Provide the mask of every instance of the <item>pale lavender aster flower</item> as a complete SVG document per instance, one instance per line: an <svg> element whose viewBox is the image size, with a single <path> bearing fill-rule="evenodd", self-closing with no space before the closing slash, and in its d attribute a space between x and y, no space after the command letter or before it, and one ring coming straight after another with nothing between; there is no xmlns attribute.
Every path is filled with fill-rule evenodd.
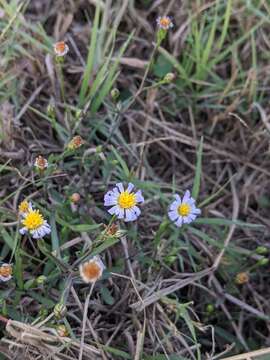
<svg viewBox="0 0 270 360"><path fill-rule="evenodd" d="M173 221L176 226L180 227L184 224L188 224L195 220L197 216L201 214L201 210L196 207L195 203L195 199L192 198L189 190L187 190L184 195L182 199L178 194L174 195L175 199L169 206L168 215L171 221Z"/></svg>
<svg viewBox="0 0 270 360"><path fill-rule="evenodd" d="M123 183L117 183L115 187L111 190L106 193L104 197L104 206L112 207L107 211L112 215L116 215L120 219L124 219L125 222L134 221L138 218L141 213L141 211L137 205L139 203L143 203L144 201L141 190L136 191L138 192L133 192L134 186L132 183L129 183L127 188L125 191Z"/></svg>

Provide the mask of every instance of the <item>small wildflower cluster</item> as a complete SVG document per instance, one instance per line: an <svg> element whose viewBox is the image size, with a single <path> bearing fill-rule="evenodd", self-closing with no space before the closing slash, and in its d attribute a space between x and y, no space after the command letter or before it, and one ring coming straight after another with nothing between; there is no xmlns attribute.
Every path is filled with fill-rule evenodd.
<svg viewBox="0 0 270 360"><path fill-rule="evenodd" d="M129 183L127 189L125 189L123 183L117 183L115 187L111 190L106 193L104 197L104 206L111 207L108 211L111 215L115 215L119 219L123 219L127 222L136 220L142 212L137 205L144 202L144 198L142 195L141 189L135 192L133 191L135 186L131 183ZM178 194L174 195L175 199L169 207L168 215L171 221L178 227L180 227L184 224L188 224L195 220L197 216L201 213L201 210L196 207L195 203L195 199L192 198L188 189L184 195L182 200Z"/></svg>
<svg viewBox="0 0 270 360"><path fill-rule="evenodd" d="M24 200L24 201L20 203L18 210L19 210L19 214L21 217L21 224L24 226L20 229L20 233L23 235L27 233L30 233L33 238L36 239L41 238L48 234L50 234L51 230L50 226L44 218L42 214L41 214L39 210L33 209L33 207L31 203Z"/></svg>

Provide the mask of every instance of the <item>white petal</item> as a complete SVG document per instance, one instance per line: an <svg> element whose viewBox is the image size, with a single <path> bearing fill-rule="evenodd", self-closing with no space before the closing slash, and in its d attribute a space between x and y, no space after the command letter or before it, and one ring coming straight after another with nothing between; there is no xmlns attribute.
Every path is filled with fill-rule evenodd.
<svg viewBox="0 0 270 360"><path fill-rule="evenodd" d="M51 233L51 229L50 225L46 222L44 225L44 230L46 234L50 234Z"/></svg>
<svg viewBox="0 0 270 360"><path fill-rule="evenodd" d="M181 227L183 222L183 217L181 216L180 215L178 219L175 223L175 224L177 227Z"/></svg>
<svg viewBox="0 0 270 360"><path fill-rule="evenodd" d="M189 224L192 220L191 221L189 216L184 216L183 219L183 223L185 224Z"/></svg>
<svg viewBox="0 0 270 360"><path fill-rule="evenodd" d="M194 199L191 197L185 202L191 206L194 206L195 202L195 199Z"/></svg>
<svg viewBox="0 0 270 360"><path fill-rule="evenodd" d="M104 199L104 206L109 206L116 205L117 203L117 199L119 195L119 193L117 189L117 193L113 191L109 191L105 194Z"/></svg>
<svg viewBox="0 0 270 360"><path fill-rule="evenodd" d="M189 201L190 197L190 192L191 191L187 190L186 191L183 198L182 202L185 203L187 203Z"/></svg>
<svg viewBox="0 0 270 360"><path fill-rule="evenodd" d="M4 276L0 275L0 281L4 282L8 281L13 277L11 275L7 276Z"/></svg>
<svg viewBox="0 0 270 360"><path fill-rule="evenodd" d="M116 185L118 188L120 192L120 193L124 192L124 187L122 183L117 183Z"/></svg>
<svg viewBox="0 0 270 360"><path fill-rule="evenodd" d="M110 210L109 208L108 212L112 215L115 215L113 214L118 215L120 210L120 209L118 205L113 206Z"/></svg>
<svg viewBox="0 0 270 360"><path fill-rule="evenodd" d="M197 216L193 214L191 214L188 216L189 222L190 223L195 220Z"/></svg>
<svg viewBox="0 0 270 360"><path fill-rule="evenodd" d="M201 213L201 211L198 207L197 209L194 205L194 207L192 207L191 212L193 214L200 215Z"/></svg>
<svg viewBox="0 0 270 360"><path fill-rule="evenodd" d="M179 201L175 201L172 203L171 204L169 207L170 210L172 211L176 211L181 204L181 201L177 200Z"/></svg>
<svg viewBox="0 0 270 360"><path fill-rule="evenodd" d="M179 218L179 215L177 211L169 211L168 214L168 218L169 216L170 220L174 221Z"/></svg>
<svg viewBox="0 0 270 360"><path fill-rule="evenodd" d="M139 203L143 203L144 201L144 196L143 198L141 190L138 190L135 194L136 198L136 202Z"/></svg>
<svg viewBox="0 0 270 360"><path fill-rule="evenodd" d="M119 212L118 217L119 219L123 219L125 215L125 213L124 209L123 209L119 207Z"/></svg>
<svg viewBox="0 0 270 360"><path fill-rule="evenodd" d="M41 238L40 234L38 230L35 230L31 232L31 234L34 239L38 239Z"/></svg>
<svg viewBox="0 0 270 360"><path fill-rule="evenodd" d="M177 194L174 195L174 196L177 202L178 201L181 205L181 197Z"/></svg>
<svg viewBox="0 0 270 360"><path fill-rule="evenodd" d="M127 192L129 193L133 190L134 186L132 183L128 183Z"/></svg>
<svg viewBox="0 0 270 360"><path fill-rule="evenodd" d="M25 227L23 228L22 228L19 230L20 234L25 235L23 234L27 233L27 228Z"/></svg>
<svg viewBox="0 0 270 360"><path fill-rule="evenodd" d="M135 214L134 208L130 208L132 209L126 209L126 215L125 220L126 222L133 221L137 219L136 212Z"/></svg>
<svg viewBox="0 0 270 360"><path fill-rule="evenodd" d="M137 218L140 216L141 212L142 211L138 208L140 207L135 206L131 209L133 209L135 213Z"/></svg>

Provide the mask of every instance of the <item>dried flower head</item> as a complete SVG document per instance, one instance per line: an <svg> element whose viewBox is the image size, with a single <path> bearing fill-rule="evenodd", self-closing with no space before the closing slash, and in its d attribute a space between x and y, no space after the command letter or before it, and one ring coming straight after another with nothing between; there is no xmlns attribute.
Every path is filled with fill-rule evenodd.
<svg viewBox="0 0 270 360"><path fill-rule="evenodd" d="M116 186L112 190L107 192L104 197L104 206L112 207L107 211L112 215L116 215L119 219L123 219L127 222L136 220L139 216L142 213L137 205L139 203L143 203L144 201L141 190L136 191L138 192L133 192L134 186L132 183L129 183L126 191L122 183L117 183Z"/></svg>
<svg viewBox="0 0 270 360"><path fill-rule="evenodd" d="M100 279L102 276L105 266L99 256L95 256L90 260L81 264L79 269L80 271L80 275L84 282L87 283L93 283Z"/></svg>
<svg viewBox="0 0 270 360"><path fill-rule="evenodd" d="M85 142L80 135L76 135L78 136L73 137L71 141L68 143L67 148L71 150L73 150L78 148L82 146Z"/></svg>
<svg viewBox="0 0 270 360"><path fill-rule="evenodd" d="M46 169L48 166L48 162L43 156L39 155L35 160L35 167L42 171Z"/></svg>
<svg viewBox="0 0 270 360"><path fill-rule="evenodd" d="M70 201L75 204L77 204L80 200L81 197L79 193L73 193L70 197Z"/></svg>
<svg viewBox="0 0 270 360"><path fill-rule="evenodd" d="M106 231L108 235L113 236L117 235L116 234L119 230L117 224L113 224L111 225L107 227L106 226Z"/></svg>
<svg viewBox="0 0 270 360"><path fill-rule="evenodd" d="M184 195L182 200L178 194L174 195L175 199L169 207L168 215L169 217L174 223L177 227L181 227L184 224L188 224L195 220L198 215L201 214L201 210L197 208L196 209L195 200L190 196L190 192L191 191L187 190Z"/></svg>
<svg viewBox="0 0 270 360"><path fill-rule="evenodd" d="M27 213L26 213L21 222L23 226L20 230L20 233L23 235L28 232L32 235L34 239L42 238L43 237L51 232L51 230L50 226L44 218L42 214L41 214L39 210L31 210Z"/></svg>
<svg viewBox="0 0 270 360"><path fill-rule="evenodd" d="M167 73L164 78L164 80L166 83L170 83L175 80L175 74L173 73Z"/></svg>
<svg viewBox="0 0 270 360"><path fill-rule="evenodd" d="M249 274L246 272L241 272L237 274L235 278L235 283L239 285L241 285L247 283L249 280Z"/></svg>
<svg viewBox="0 0 270 360"><path fill-rule="evenodd" d="M61 41L54 44L54 51L56 55L56 56L61 57L65 56L68 53L69 49L68 45L63 41Z"/></svg>
<svg viewBox="0 0 270 360"><path fill-rule="evenodd" d="M9 281L12 277L12 271L13 273L12 265L10 264L5 263L0 266L0 283L1 281L4 282Z"/></svg>
<svg viewBox="0 0 270 360"><path fill-rule="evenodd" d="M157 24L159 28L164 30L168 30L174 26L174 25L172 21L171 17L167 16L161 16L159 17L158 17L156 21L157 21Z"/></svg>
<svg viewBox="0 0 270 360"><path fill-rule="evenodd" d="M23 215L22 216L26 214L31 210L32 210L32 203L27 201L28 200L25 200L23 201L19 204L18 209L19 215Z"/></svg>
<svg viewBox="0 0 270 360"><path fill-rule="evenodd" d="M109 226L105 226L104 224L105 229L103 233L105 237L111 237L118 238L123 237L126 232L125 230L121 230L118 226L117 224L112 224Z"/></svg>

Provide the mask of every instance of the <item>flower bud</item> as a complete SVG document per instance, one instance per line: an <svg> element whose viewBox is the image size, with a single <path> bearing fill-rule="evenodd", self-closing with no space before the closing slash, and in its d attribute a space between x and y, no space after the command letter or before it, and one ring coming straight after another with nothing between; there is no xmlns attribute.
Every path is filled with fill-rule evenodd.
<svg viewBox="0 0 270 360"><path fill-rule="evenodd" d="M264 255L268 253L268 249L266 247L262 246L258 246L256 249L256 253L262 255Z"/></svg>
<svg viewBox="0 0 270 360"><path fill-rule="evenodd" d="M45 307L41 307L38 313L38 315L42 318L46 318L47 315L48 317L48 311Z"/></svg>
<svg viewBox="0 0 270 360"><path fill-rule="evenodd" d="M101 153L103 149L101 145L100 145L96 147L96 153L99 154Z"/></svg>
<svg viewBox="0 0 270 360"><path fill-rule="evenodd" d="M247 283L249 280L249 274L246 272L242 272L238 273L235 277L235 282L237 285L241 285Z"/></svg>
<svg viewBox="0 0 270 360"><path fill-rule="evenodd" d="M83 114L83 110L79 110L81 109L77 110L75 113L75 117L77 120L81 118Z"/></svg>
<svg viewBox="0 0 270 360"><path fill-rule="evenodd" d="M264 266L268 264L269 263L269 259L264 257L262 258L257 262L258 266Z"/></svg>
<svg viewBox="0 0 270 360"><path fill-rule="evenodd" d="M167 73L164 78L163 80L167 83L170 83L175 80L175 74L171 73Z"/></svg>
<svg viewBox="0 0 270 360"><path fill-rule="evenodd" d="M61 302L56 304L53 311L54 311L54 316L55 314L56 319L60 320L60 319L64 318L67 312L67 309L65 305Z"/></svg>
<svg viewBox="0 0 270 360"><path fill-rule="evenodd" d="M57 328L57 332L60 337L67 337L69 334L68 330L65 325L61 324L62 325L58 325Z"/></svg>
<svg viewBox="0 0 270 360"><path fill-rule="evenodd" d="M38 285L42 285L46 282L47 278L46 276L42 275L36 278L36 282Z"/></svg>
<svg viewBox="0 0 270 360"><path fill-rule="evenodd" d="M120 95L120 91L116 88L115 88L111 90L111 96L113 100L113 101L117 101Z"/></svg>
<svg viewBox="0 0 270 360"><path fill-rule="evenodd" d="M70 201L75 204L77 204L80 200L81 197L79 193L73 193L70 197Z"/></svg>
<svg viewBox="0 0 270 360"><path fill-rule="evenodd" d="M50 102L47 107L47 114L49 117L54 118L55 116L55 108Z"/></svg>
<svg viewBox="0 0 270 360"><path fill-rule="evenodd" d="M215 308L213 304L207 304L206 309L206 311L208 314L212 314L214 312Z"/></svg>

